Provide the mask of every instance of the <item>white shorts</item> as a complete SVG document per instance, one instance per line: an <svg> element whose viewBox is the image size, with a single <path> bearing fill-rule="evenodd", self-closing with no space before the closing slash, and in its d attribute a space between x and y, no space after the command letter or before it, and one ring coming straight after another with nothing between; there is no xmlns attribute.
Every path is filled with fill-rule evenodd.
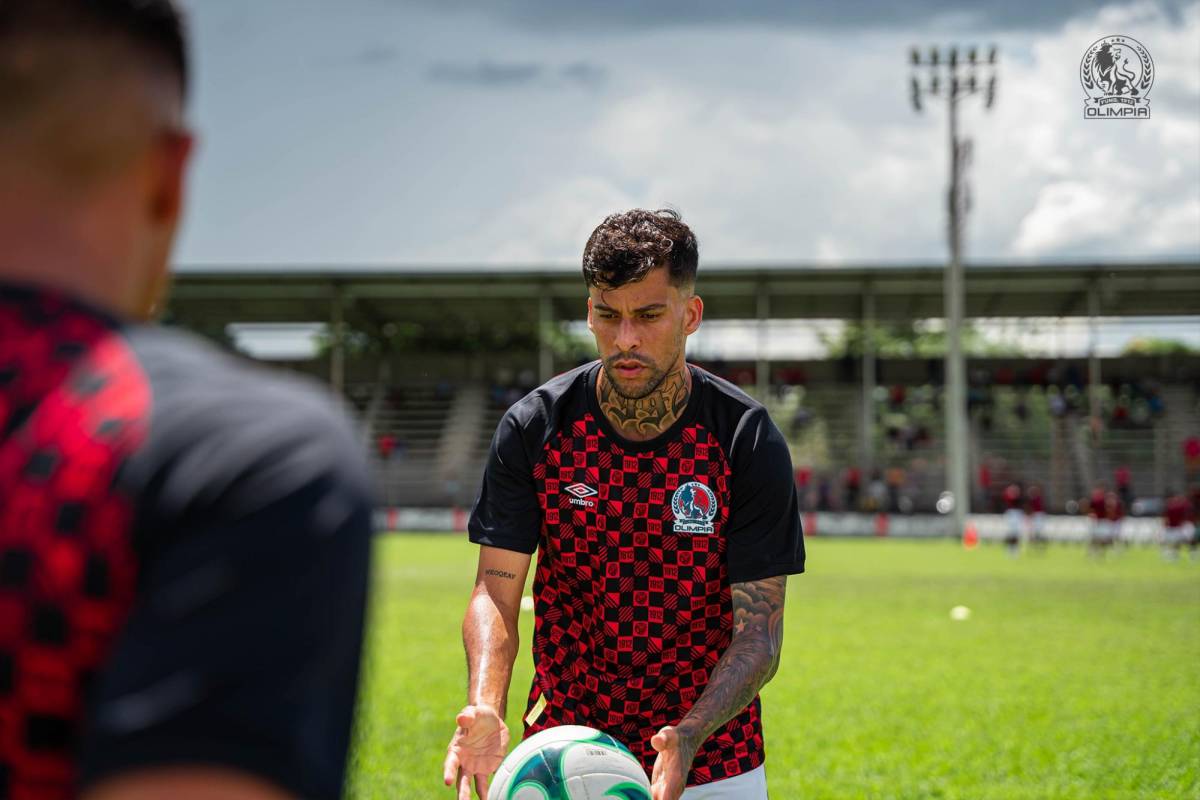
<svg viewBox="0 0 1200 800"><path fill-rule="evenodd" d="M1189 543L1191 539L1191 533L1183 525L1175 527L1165 527L1165 540L1167 544L1177 545Z"/></svg>
<svg viewBox="0 0 1200 800"><path fill-rule="evenodd" d="M1045 527L1045 520L1046 516L1045 512L1034 512L1032 515L1032 524L1034 536L1041 536Z"/></svg>
<svg viewBox="0 0 1200 800"><path fill-rule="evenodd" d="M1015 508L1011 508L1006 510L1004 515L1007 527L1007 535L1012 538L1019 538L1022 532L1024 520L1024 513L1020 510Z"/></svg>
<svg viewBox="0 0 1200 800"><path fill-rule="evenodd" d="M681 796L681 800L767 800L768 796L764 765L753 770L733 777L686 789Z"/></svg>

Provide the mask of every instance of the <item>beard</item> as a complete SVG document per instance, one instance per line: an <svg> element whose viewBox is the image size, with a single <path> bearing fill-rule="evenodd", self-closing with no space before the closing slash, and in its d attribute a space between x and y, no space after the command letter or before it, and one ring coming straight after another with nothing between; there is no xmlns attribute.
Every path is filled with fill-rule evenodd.
<svg viewBox="0 0 1200 800"><path fill-rule="evenodd" d="M669 374L667 370L661 368L652 360L642 355L619 353L602 360L602 366L607 380L617 394L625 400L641 400L652 394L658 389ZM613 364L619 361L636 361L646 367L649 373L646 377L634 381L628 382L614 374ZM677 362L680 354L678 350L668 362L673 365Z"/></svg>

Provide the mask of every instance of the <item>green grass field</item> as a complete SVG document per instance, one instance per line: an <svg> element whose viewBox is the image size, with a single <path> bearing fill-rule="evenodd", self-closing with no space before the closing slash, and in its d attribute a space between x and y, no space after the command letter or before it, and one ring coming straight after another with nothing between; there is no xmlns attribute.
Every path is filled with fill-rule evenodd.
<svg viewBox="0 0 1200 800"><path fill-rule="evenodd" d="M1163 563L1153 549L1132 549L1098 564L1077 547L1062 546L1012 561L993 545L969 553L951 542L809 540L809 573L792 579L789 588L783 663L763 695L771 798L1200 798L1200 562ZM348 788L350 798L451 798L440 782L440 766L455 714L464 701L465 669L459 630L474 571L475 548L463 536L393 535L379 539L363 690ZM525 614L508 718L516 743L531 673L529 645L531 614ZM948 610L959 603L973 610L969 621L951 621Z"/></svg>

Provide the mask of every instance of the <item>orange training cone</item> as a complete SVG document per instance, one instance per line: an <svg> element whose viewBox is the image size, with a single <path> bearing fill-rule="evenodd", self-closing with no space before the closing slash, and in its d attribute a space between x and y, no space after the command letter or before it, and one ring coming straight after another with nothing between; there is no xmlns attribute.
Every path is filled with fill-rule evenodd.
<svg viewBox="0 0 1200 800"><path fill-rule="evenodd" d="M967 521L962 540L964 548L969 550L974 549L979 545L979 536L975 524L971 521Z"/></svg>

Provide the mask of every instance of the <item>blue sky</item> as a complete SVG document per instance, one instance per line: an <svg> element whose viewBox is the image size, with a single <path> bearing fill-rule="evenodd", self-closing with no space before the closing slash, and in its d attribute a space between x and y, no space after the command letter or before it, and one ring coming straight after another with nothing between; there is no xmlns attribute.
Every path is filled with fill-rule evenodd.
<svg viewBox="0 0 1200 800"><path fill-rule="evenodd" d="M999 101L989 114L972 102L962 120L975 139L974 200L967 252L978 259L1165 258L1200 256L1200 3L882 2L733 4L716 0L584 3L537 0L340 0L184 0L191 13L197 75L191 116L202 138L190 188L190 208L177 258L182 267L220 265L575 264L587 233L605 213L634 205L677 207L696 229L707 261L934 261L944 255L945 118L938 108L916 115L908 104L906 52L911 43L999 43ZM1157 64L1149 121L1085 121L1078 62L1091 41L1118 32L1144 42Z"/></svg>

